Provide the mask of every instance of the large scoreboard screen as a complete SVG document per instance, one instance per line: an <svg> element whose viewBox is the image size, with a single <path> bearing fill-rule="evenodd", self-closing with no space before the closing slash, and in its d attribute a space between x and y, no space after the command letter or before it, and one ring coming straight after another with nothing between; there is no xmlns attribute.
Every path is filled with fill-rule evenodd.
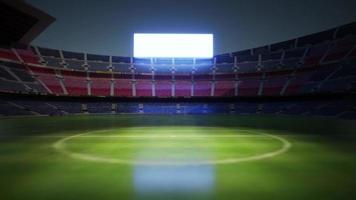
<svg viewBox="0 0 356 200"><path fill-rule="evenodd" d="M134 33L134 57L143 58L208 58L213 58L213 34L179 34L143 33Z"/></svg>

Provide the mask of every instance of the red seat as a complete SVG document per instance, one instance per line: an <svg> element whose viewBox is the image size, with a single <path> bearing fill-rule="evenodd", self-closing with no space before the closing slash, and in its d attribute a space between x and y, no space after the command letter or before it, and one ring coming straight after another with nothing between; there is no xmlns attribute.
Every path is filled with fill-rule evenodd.
<svg viewBox="0 0 356 200"><path fill-rule="evenodd" d="M91 81L92 81L91 88L91 95L96 96L110 96L110 90L111 80L109 79L104 79L92 78Z"/></svg>
<svg viewBox="0 0 356 200"><path fill-rule="evenodd" d="M194 90L194 96L211 96L211 82L209 81L197 81L196 83L195 81Z"/></svg>
<svg viewBox="0 0 356 200"><path fill-rule="evenodd" d="M152 95L152 82L148 80L138 80L136 83L136 96L141 97L151 97Z"/></svg>
<svg viewBox="0 0 356 200"><path fill-rule="evenodd" d="M260 84L260 80L258 79L243 79L245 80L240 80L238 84L238 95L241 96L254 96L258 95L259 86Z"/></svg>
<svg viewBox="0 0 356 200"><path fill-rule="evenodd" d="M19 55L25 63L39 64L39 58L33 53L31 49L18 49L16 50Z"/></svg>
<svg viewBox="0 0 356 200"><path fill-rule="evenodd" d="M77 96L88 95L87 82L85 78L76 77L70 76L63 76L65 85L68 93L70 95Z"/></svg>
<svg viewBox="0 0 356 200"><path fill-rule="evenodd" d="M218 81L217 83L216 81L215 87L214 96L234 96L235 94L235 82L233 81Z"/></svg>
<svg viewBox="0 0 356 200"><path fill-rule="evenodd" d="M176 81L175 86L175 96L180 97L190 97L191 95L191 82L189 81Z"/></svg>
<svg viewBox="0 0 356 200"><path fill-rule="evenodd" d="M114 95L117 96L122 96L131 97L133 96L132 91L132 85L131 80L125 79L115 80Z"/></svg>
<svg viewBox="0 0 356 200"><path fill-rule="evenodd" d="M157 81L155 87L155 93L157 97L171 97L172 89L172 85L171 81Z"/></svg>
<svg viewBox="0 0 356 200"><path fill-rule="evenodd" d="M9 60L14 61L18 61L18 60L16 56L10 49L6 49L0 48L0 58Z"/></svg>

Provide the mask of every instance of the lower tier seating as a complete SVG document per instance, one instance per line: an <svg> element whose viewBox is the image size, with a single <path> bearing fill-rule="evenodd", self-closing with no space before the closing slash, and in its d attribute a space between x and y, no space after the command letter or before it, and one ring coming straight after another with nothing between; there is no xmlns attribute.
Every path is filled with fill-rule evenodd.
<svg viewBox="0 0 356 200"><path fill-rule="evenodd" d="M48 99L44 98L38 99L36 97L26 98L19 96L6 96L0 96L0 116L46 115L50 116L55 115L80 114L125 114L129 113L134 114L237 114L241 115L250 114L264 114L287 115L314 116L339 118L352 119L356 119L356 104L354 99L332 100L325 99L292 101L291 100L285 101L281 100L265 101L261 100L257 101L252 101L248 100L244 101L220 102L218 100L214 102L207 102L203 101L199 102L129 102L124 101L96 98L89 100L76 98L60 100L55 98Z"/></svg>

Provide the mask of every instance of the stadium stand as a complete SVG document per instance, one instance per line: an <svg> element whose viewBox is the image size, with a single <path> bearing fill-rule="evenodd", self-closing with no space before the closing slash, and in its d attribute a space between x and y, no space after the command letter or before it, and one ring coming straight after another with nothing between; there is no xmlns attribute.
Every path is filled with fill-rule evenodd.
<svg viewBox="0 0 356 200"><path fill-rule="evenodd" d="M85 77L80 77L64 76L63 78L66 89L67 90L69 95L79 96L84 95L88 95L88 82Z"/></svg>
<svg viewBox="0 0 356 200"><path fill-rule="evenodd" d="M1 112L0 115L3 116L21 116L28 115L32 115L34 114L22 107L16 106L12 103L11 103L4 101L1 98L0 103L0 108Z"/></svg>
<svg viewBox="0 0 356 200"><path fill-rule="evenodd" d="M87 112L90 113L99 113L108 114L112 113L113 107L112 108L112 103L108 102L89 102L85 104L87 108Z"/></svg>
<svg viewBox="0 0 356 200"><path fill-rule="evenodd" d="M356 101L345 98L304 98L298 101L293 98L275 100L257 99L252 100L224 99L217 102L203 99L191 102L186 99L176 99L175 101L165 102L156 101L152 102L143 99L139 99L131 101L115 99L109 99L82 97L74 97L59 100L57 97L47 98L39 98L35 96L17 96L2 94L0 97L0 116L46 115L58 115L94 113L97 114L122 114L126 113L137 114L206 114L210 113L231 114L268 114L291 115L299 115L325 117L335 117L347 119L356 119Z"/></svg>
<svg viewBox="0 0 356 200"><path fill-rule="evenodd" d="M174 89L175 93L174 93L176 97L190 97L192 93L191 91L192 89L192 83L189 81L183 81L177 80L175 83L175 88L174 86L175 90Z"/></svg>
<svg viewBox="0 0 356 200"><path fill-rule="evenodd" d="M93 78L102 76L102 70L106 73L112 69L113 81L123 83L127 80L126 88L131 88L131 82L135 80L130 75L134 71L137 81L134 89L137 96L157 96L165 97L172 96L172 92L168 93L170 86L164 86L162 80L168 80L175 81L173 92L175 96L217 96L251 96L266 95L271 96L348 91L352 82L354 82L353 74L355 70L353 69L354 63L353 59L347 59L352 53L356 43L356 36L349 33L343 37L339 35L338 40L331 40L324 38L321 43L310 41L314 36L302 40L299 38L299 46L294 48L291 41L274 44L269 48L265 47L255 48L251 50L215 56L214 60L208 59L133 59L126 57L104 56L63 51L39 47L34 47L26 49L15 49L21 59L28 67L21 65L14 51L10 49L1 49L2 66L6 63L5 68L1 66L1 77L5 82L1 88L9 87L8 91L14 91L27 92L36 91L52 93L56 95L75 95L110 96L135 95L127 89L120 93L115 85L112 91L111 78ZM93 71L91 81L86 74L86 70ZM157 83L152 84L152 76L146 74L151 74L153 70L156 75L153 76ZM184 94L180 94L180 87L185 84ZM235 85L236 73L238 78L236 90ZM31 83L26 87L20 82ZM191 85L193 90L189 93ZM118 80L125 76L122 81ZM18 81L14 76L19 77ZM40 85L41 81L45 86Z"/></svg>
<svg viewBox="0 0 356 200"><path fill-rule="evenodd" d="M233 81L226 81L223 80L215 82L214 91L214 96L234 96L235 94L235 82Z"/></svg>
<svg viewBox="0 0 356 200"><path fill-rule="evenodd" d="M209 81L197 81L193 83L194 92L194 96L211 96L211 82Z"/></svg>
<svg viewBox="0 0 356 200"><path fill-rule="evenodd" d="M149 97L153 96L152 91L152 86L153 84L151 80L144 80L140 79L142 80L137 80L135 85L136 87L136 96L139 97Z"/></svg>
<svg viewBox="0 0 356 200"><path fill-rule="evenodd" d="M131 80L119 79L114 82L114 94L115 96L132 97L133 95L132 83Z"/></svg>
<svg viewBox="0 0 356 200"><path fill-rule="evenodd" d="M14 61L18 61L17 57L16 56L12 51L11 49L7 49L1 48L0 51L0 57L5 60Z"/></svg>
<svg viewBox="0 0 356 200"><path fill-rule="evenodd" d="M30 94L34 93L47 94L58 96L96 96L134 98L151 97L179 98L184 97L190 99L199 98L238 97L269 97L338 94L348 94L355 93L356 73L356 39L355 22L332 29L298 38L273 44L241 51L218 55L211 59L159 58L151 58L147 59L118 56L99 55L67 51L34 46L22 48L0 48L0 90L1 94L15 93ZM106 102L97 102L45 101L37 102L32 99L28 101L17 100L9 104L15 108L13 112L5 106L9 103L6 99L1 102L2 115L26 115L30 114L51 115L60 115L70 113L178 113L235 113L239 114L250 113L298 114L309 115L334 116L346 118L355 116L353 103L347 102L347 106L343 106L344 101L333 101L319 108L315 108L316 103L307 101L301 102L265 102L253 103L243 102L238 104L234 102L218 104L208 103L188 103L184 102L166 103L156 103Z"/></svg>
<svg viewBox="0 0 356 200"><path fill-rule="evenodd" d="M160 97L171 97L172 95L172 82L170 81L165 81L161 80L163 81L156 81L155 84L155 96Z"/></svg>

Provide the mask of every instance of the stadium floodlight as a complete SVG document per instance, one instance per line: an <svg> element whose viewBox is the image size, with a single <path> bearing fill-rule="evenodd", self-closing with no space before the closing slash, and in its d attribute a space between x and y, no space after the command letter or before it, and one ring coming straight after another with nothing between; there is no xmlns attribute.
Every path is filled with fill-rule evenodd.
<svg viewBox="0 0 356 200"><path fill-rule="evenodd" d="M143 33L134 33L134 57L143 58L213 58L213 34L165 34Z"/></svg>

